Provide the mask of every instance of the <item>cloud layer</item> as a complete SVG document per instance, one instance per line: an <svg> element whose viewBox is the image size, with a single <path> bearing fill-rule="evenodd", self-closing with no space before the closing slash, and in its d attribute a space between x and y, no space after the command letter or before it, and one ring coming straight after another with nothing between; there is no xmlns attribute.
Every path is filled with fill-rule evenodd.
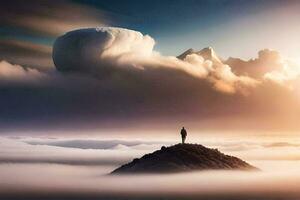
<svg viewBox="0 0 300 200"><path fill-rule="evenodd" d="M88 127L92 129L98 126L109 128L117 123L119 127L142 126L148 124L157 124L158 128L165 121L171 127L179 123L203 128L214 129L222 128L237 129L269 128L274 129L297 129L298 120L297 113L300 108L298 101L298 85L299 67L296 63L281 57L278 52L271 50L261 50L257 58L249 61L233 58L223 61L212 48L206 48L200 51L190 50L177 57L171 56L164 56L153 50L156 41L149 36L136 31L126 29L109 27L99 27L101 28L76 30L65 34L58 38L54 46L53 57L57 70L39 71L30 67L25 68L2 61L0 70L2 75L0 87L4 89L10 81L15 82L8 87L15 92L7 94L7 90L0 90L4 104L0 116L3 120L1 126L32 127L32 121L41 127L50 126L58 129L71 126ZM14 102L22 97L22 103ZM22 86L22 81L28 83Z"/></svg>
<svg viewBox="0 0 300 200"><path fill-rule="evenodd" d="M0 80L1 84L5 84L22 83L32 83L42 81L46 79L47 77L47 75L42 73L35 69L29 68L23 68L22 66L18 65L13 65L5 61L1 61L0 64Z"/></svg>
<svg viewBox="0 0 300 200"><path fill-rule="evenodd" d="M147 35L144 35L139 32L126 29L109 27L107 28L87 29L70 32L58 38L54 44L53 57L57 69L61 71L83 71L101 74L111 70L115 73L121 72L126 73L133 73L133 76L145 76L149 79L155 80L157 69L177 71L199 79L206 80L212 84L214 88L222 92L229 93L234 93L239 90L246 89L249 87L254 87L259 83L255 80L246 76L238 76L234 74L229 66L214 60L205 60L201 55L195 54L188 55L182 60L175 57L169 57L161 56L158 52L152 51L155 43L154 39ZM159 72L163 79L168 79L162 76L170 76L166 73Z"/></svg>

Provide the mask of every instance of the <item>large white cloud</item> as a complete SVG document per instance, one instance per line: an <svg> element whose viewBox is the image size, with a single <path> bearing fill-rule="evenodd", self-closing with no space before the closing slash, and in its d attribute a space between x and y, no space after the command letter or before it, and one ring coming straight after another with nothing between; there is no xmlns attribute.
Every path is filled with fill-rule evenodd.
<svg viewBox="0 0 300 200"><path fill-rule="evenodd" d="M111 68L117 65L123 65L128 64L132 65L137 64L138 60L147 58L152 55L153 49L155 42L150 36L145 36L138 32L126 29L108 27L108 28L85 29L72 31L67 33L56 40L53 51L53 59L58 70L63 71L74 71L78 70L83 71L93 71L97 70L99 72L104 71L107 66L105 65L110 65Z"/></svg>
<svg viewBox="0 0 300 200"><path fill-rule="evenodd" d="M105 28L96 28L96 32L100 33L98 37L102 37L103 33L107 34L107 39L103 48L103 51L101 55L102 58L110 57L114 58L116 57L129 56L135 56L146 57L151 56L155 42L154 39L147 35L144 36L142 33L136 31L120 28L113 28L111 27Z"/></svg>

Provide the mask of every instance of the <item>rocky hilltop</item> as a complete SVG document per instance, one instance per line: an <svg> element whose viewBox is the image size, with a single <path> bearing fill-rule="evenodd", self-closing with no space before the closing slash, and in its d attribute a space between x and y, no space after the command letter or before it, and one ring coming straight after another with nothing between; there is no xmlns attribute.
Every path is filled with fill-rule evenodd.
<svg viewBox="0 0 300 200"><path fill-rule="evenodd" d="M132 162L125 164L111 172L113 174L140 173L168 173L183 172L199 170L214 170L218 169L223 170L257 170L257 168L238 158L232 156L226 155L215 149L208 148L204 146L196 144L179 144L168 147L162 147L161 149L149 154L147 154L142 157L138 159L134 159Z"/></svg>

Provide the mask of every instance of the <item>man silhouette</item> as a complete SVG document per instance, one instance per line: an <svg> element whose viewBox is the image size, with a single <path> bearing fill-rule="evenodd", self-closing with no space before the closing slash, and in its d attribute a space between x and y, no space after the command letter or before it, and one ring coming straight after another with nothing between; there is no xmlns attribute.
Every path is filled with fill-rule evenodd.
<svg viewBox="0 0 300 200"><path fill-rule="evenodd" d="M182 127L181 131L180 134L181 132L182 144L184 144L187 136L187 132L184 127Z"/></svg>

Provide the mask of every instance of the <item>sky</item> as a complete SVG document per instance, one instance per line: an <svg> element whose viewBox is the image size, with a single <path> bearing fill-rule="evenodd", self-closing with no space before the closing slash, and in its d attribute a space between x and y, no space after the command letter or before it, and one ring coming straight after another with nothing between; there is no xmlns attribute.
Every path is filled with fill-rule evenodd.
<svg viewBox="0 0 300 200"><path fill-rule="evenodd" d="M300 67L298 55L299 51L299 1L245 1L241 0L203 1L133 1L95 1L91 0L61 1L27 1L13 0L8 2L1 2L0 53L0 94L1 98L0 129L4 131L21 132L40 130L46 131L59 130L67 132L67 130L124 130L127 134L139 130L175 130L184 125L194 130L215 131L299 131L299 79Z"/></svg>
<svg viewBox="0 0 300 200"><path fill-rule="evenodd" d="M118 0L108 1L81 0L69 1L58 1L54 3L50 1L39 2L33 1L24 2L15 0L10 2L2 2L3 15L1 31L1 38L9 38L52 46L56 36L76 27L92 27L103 24L122 27L139 31L155 38L157 42L156 49L166 55L177 55L189 48L200 49L211 45L224 59L230 56L248 59L254 57L258 50L268 47L279 51L286 56L297 57L299 50L299 21L299 1L288 0L290 1L271 0L265 1L257 0L251 1L241 0L197 1L193 0L183 1L139 1L135 0L123 1ZM59 20L60 27L53 28L46 22L52 23ZM67 14L61 11L65 7L71 8L75 11ZM12 10L7 14L8 8ZM238 42L239 48L235 47ZM34 12L25 12L29 10Z"/></svg>

